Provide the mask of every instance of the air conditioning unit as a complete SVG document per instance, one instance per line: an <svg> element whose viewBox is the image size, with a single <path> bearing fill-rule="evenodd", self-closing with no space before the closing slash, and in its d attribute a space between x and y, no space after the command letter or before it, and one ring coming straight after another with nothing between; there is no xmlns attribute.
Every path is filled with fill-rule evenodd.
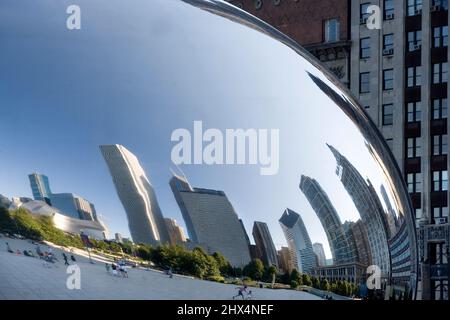
<svg viewBox="0 0 450 320"><path fill-rule="evenodd" d="M389 56L394 54L394 49L384 49L383 52L383 56Z"/></svg>
<svg viewBox="0 0 450 320"><path fill-rule="evenodd" d="M387 20L393 20L395 16L393 13L391 14L387 14L385 18Z"/></svg>
<svg viewBox="0 0 450 320"><path fill-rule="evenodd" d="M433 12L437 12L441 10L441 6L439 5L433 5L432 7L431 5L430 11Z"/></svg>
<svg viewBox="0 0 450 320"><path fill-rule="evenodd" d="M442 224L446 224L448 220L447 217L443 217L441 218L436 218L435 220L436 224L440 225Z"/></svg>
<svg viewBox="0 0 450 320"><path fill-rule="evenodd" d="M362 18L360 20L360 24L363 25L367 23L367 17Z"/></svg>
<svg viewBox="0 0 450 320"><path fill-rule="evenodd" d="M415 15L421 15L422 13L422 9L416 9L415 11Z"/></svg>

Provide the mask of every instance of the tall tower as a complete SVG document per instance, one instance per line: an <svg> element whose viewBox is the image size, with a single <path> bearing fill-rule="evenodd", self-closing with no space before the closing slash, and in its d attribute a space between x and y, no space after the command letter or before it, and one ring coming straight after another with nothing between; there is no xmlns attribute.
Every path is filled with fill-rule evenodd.
<svg viewBox="0 0 450 320"><path fill-rule="evenodd" d="M321 266L326 266L326 258L324 250L322 243L314 243L313 246L313 250L317 257L318 265Z"/></svg>
<svg viewBox="0 0 450 320"><path fill-rule="evenodd" d="M337 212L328 196L317 181L306 176L301 176L300 188L309 202L311 206L316 213L323 227L328 239L333 259L334 264L343 264L355 262L355 249L351 242L347 237L341 221Z"/></svg>
<svg viewBox="0 0 450 320"><path fill-rule="evenodd" d="M290 209L286 209L279 221L289 247L293 264L297 267L299 272L311 274L313 268L316 267L316 260L311 241L308 232L300 215Z"/></svg>
<svg viewBox="0 0 450 320"><path fill-rule="evenodd" d="M252 233L256 244L257 255L258 255L266 266L274 266L278 268L277 252L271 236L267 223L255 221L254 224Z"/></svg>
<svg viewBox="0 0 450 320"><path fill-rule="evenodd" d="M202 247L209 253L219 252L224 255L233 266L243 267L251 261L250 254L245 232L233 207L229 200L223 191L199 188L192 188L185 178L174 175L170 181L170 185L186 224L189 236L192 242Z"/></svg>
<svg viewBox="0 0 450 320"><path fill-rule="evenodd" d="M52 194L50 187L49 180L47 176L42 174L35 173L28 175L34 199L40 201L44 201L48 204L51 205L50 199Z"/></svg>
<svg viewBox="0 0 450 320"><path fill-rule="evenodd" d="M335 157L337 164L337 168L336 173L340 179L342 184L352 199L366 228L368 239L370 245L372 260L373 264L379 266L382 272L386 273L390 272L390 255L388 245L388 231L387 227L388 223L386 219L384 210L376 193L370 181L366 181L362 175L358 171L350 162L347 158L342 155L339 151L329 144L328 146ZM409 256L406 251L405 257Z"/></svg>
<svg viewBox="0 0 450 320"><path fill-rule="evenodd" d="M148 179L137 157L122 145L103 145L99 147L107 164L118 195L127 214L130 232L134 243L144 243L154 245L161 243L169 243L170 240L164 219L157 201L155 192Z"/></svg>

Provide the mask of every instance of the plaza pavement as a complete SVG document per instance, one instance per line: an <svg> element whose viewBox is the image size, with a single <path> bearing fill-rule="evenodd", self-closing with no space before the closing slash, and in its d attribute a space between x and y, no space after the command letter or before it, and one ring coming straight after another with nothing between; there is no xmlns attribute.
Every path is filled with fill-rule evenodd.
<svg viewBox="0 0 450 320"><path fill-rule="evenodd" d="M140 268L128 269L129 278L121 278L113 276L107 273L103 262L97 260L91 265L86 257L76 254L77 263L81 271L81 290L70 290L65 286L68 276L61 254L63 251L54 246L53 252L60 261L55 264L50 264L51 268L45 267L42 260L21 255L10 254L6 250L6 241L10 244L12 250L30 250L35 254L35 246L27 241L0 237L0 300L8 299L21 300L58 300L87 299L91 300L114 299L153 300L175 300L179 299L194 300L231 300L232 296L236 294L236 286L201 280L175 275L172 279L160 272L151 270L148 271ZM253 295L253 300L276 300L280 299L293 300L322 300L318 297L305 292L279 289L275 290L269 289L251 288ZM41 245L42 251L49 251L46 247Z"/></svg>

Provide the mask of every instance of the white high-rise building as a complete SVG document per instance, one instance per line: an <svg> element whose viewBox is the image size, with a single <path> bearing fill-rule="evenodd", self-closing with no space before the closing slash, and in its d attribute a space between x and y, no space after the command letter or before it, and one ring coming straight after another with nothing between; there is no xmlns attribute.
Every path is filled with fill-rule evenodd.
<svg viewBox="0 0 450 320"><path fill-rule="evenodd" d="M290 209L286 209L279 221L289 247L291 257L293 264L299 272L304 273L311 274L315 266L316 268L316 261L315 256L310 238L301 216L297 213Z"/></svg>
<svg viewBox="0 0 450 320"><path fill-rule="evenodd" d="M127 214L129 229L134 243L144 243L154 245L161 243L169 243L170 240L163 216L156 198L156 195L137 157L122 145L103 145L99 147L107 164L111 175L118 195Z"/></svg>

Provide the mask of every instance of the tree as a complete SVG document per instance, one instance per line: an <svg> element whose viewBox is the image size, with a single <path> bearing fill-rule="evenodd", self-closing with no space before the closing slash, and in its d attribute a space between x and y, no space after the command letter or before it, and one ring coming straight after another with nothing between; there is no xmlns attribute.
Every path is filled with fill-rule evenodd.
<svg viewBox="0 0 450 320"><path fill-rule="evenodd" d="M310 286L312 286L312 282L311 277L307 274L302 274L302 281L303 285Z"/></svg>
<svg viewBox="0 0 450 320"><path fill-rule="evenodd" d="M322 278L320 282L320 289L326 291L330 291L330 285L327 279L323 278Z"/></svg>
<svg viewBox="0 0 450 320"><path fill-rule="evenodd" d="M221 253L217 252L215 252L212 256L216 261L219 268L221 274L224 275L232 275L233 273L233 269L231 265L227 260Z"/></svg>
<svg viewBox="0 0 450 320"><path fill-rule="evenodd" d="M277 274L277 270L275 266L270 266L268 269L268 273L273 280Z"/></svg>
<svg viewBox="0 0 450 320"><path fill-rule="evenodd" d="M300 273L296 270L298 269L293 269L290 276L290 280L291 282L294 281L299 285L302 285L303 283Z"/></svg>
<svg viewBox="0 0 450 320"><path fill-rule="evenodd" d="M249 277L254 280L261 280L264 273L264 266L261 260L259 259L253 259L248 265L244 267L243 271L243 275Z"/></svg>

